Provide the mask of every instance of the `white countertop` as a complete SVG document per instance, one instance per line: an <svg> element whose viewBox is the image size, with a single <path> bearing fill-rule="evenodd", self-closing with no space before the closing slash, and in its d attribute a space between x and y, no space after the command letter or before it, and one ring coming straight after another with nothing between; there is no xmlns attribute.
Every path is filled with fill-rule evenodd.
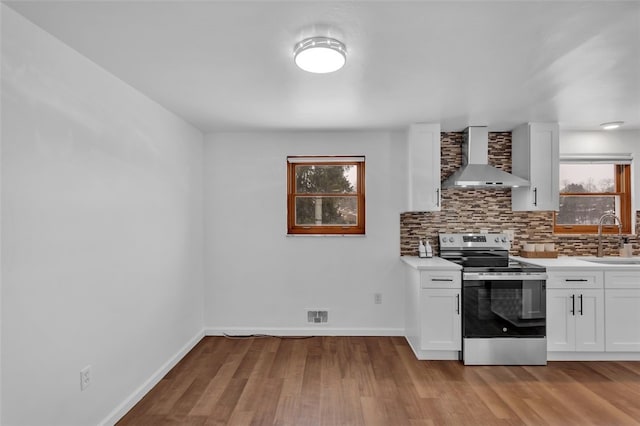
<svg viewBox="0 0 640 426"><path fill-rule="evenodd" d="M528 258L513 256L511 258L524 262L545 267L548 270L572 270L576 269L599 270L636 270L640 272L640 264L635 265L610 263L606 264L591 262L587 260L623 261L635 261L640 262L640 257L623 258L619 257L605 257L601 258L589 257L577 257L561 256L557 258ZM463 268L457 264L439 257L425 258L420 258L416 256L401 256L401 260L409 266L418 270L459 270Z"/></svg>
<svg viewBox="0 0 640 426"><path fill-rule="evenodd" d="M640 264L633 265L625 264L607 263L607 264L591 262L587 260L602 260L614 262L619 261L635 261L640 262L640 257L623 258L621 257L604 257L600 258L592 257L577 257L561 256L557 258L526 258L517 256L512 258L517 260L536 265L542 266L550 270L577 269L621 270L619 269L632 270L636 270L640 271Z"/></svg>
<svg viewBox="0 0 640 426"><path fill-rule="evenodd" d="M425 258L420 258L416 256L401 256L401 260L408 265L416 269L421 270L459 270L463 268L459 265L439 257Z"/></svg>

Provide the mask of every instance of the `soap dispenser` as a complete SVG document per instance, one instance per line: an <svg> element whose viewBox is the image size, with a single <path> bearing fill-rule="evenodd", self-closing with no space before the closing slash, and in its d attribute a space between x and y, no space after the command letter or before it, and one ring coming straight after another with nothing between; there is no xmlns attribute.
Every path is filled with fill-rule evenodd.
<svg viewBox="0 0 640 426"><path fill-rule="evenodd" d="M431 245L430 244L428 239L425 239L426 245L425 249L426 251L426 257L429 258L433 257L433 249Z"/></svg>
<svg viewBox="0 0 640 426"><path fill-rule="evenodd" d="M420 258L424 258L427 257L426 250L426 248L422 241L423 240L419 240L419 256Z"/></svg>
<svg viewBox="0 0 640 426"><path fill-rule="evenodd" d="M620 251L620 256L623 257L632 257L633 253L633 251L632 244L629 243L629 239L628 237L624 237L619 251Z"/></svg>

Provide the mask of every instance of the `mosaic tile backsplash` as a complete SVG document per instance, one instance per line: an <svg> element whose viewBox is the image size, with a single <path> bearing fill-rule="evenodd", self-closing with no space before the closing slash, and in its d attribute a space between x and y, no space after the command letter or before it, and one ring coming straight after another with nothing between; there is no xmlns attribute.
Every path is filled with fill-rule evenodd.
<svg viewBox="0 0 640 426"><path fill-rule="evenodd" d="M442 210L438 212L409 212L400 214L400 229L401 233L400 248L401 255L418 255L418 240L426 237L434 247L435 253L439 253L438 233L478 232L484 228L491 232L514 231L514 239L510 253L517 256L524 243L554 243L560 255L579 256L595 256L597 251L597 236L589 235L557 235L553 233L553 212L511 212L511 189L449 189L442 189ZM462 159L461 148L462 132L442 132L441 137L441 180L445 179L461 166ZM489 164L511 173L511 132L489 132ZM604 256L619 256L617 236L607 235L603 237ZM626 235L633 246L633 256L640 256L640 238L636 235ZM636 223L640 223L640 211L636 211Z"/></svg>

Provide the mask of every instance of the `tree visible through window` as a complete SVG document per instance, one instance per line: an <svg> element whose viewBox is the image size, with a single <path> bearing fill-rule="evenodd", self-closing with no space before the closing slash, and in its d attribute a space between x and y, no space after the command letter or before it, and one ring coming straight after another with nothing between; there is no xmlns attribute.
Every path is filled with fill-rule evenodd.
<svg viewBox="0 0 640 426"><path fill-rule="evenodd" d="M630 200L631 189L630 166L625 164L600 163L596 164L576 163L560 163L560 207L555 216L555 233L596 233L599 221L603 214L612 212L621 219L624 233L630 233L631 229ZM617 227L609 226L613 224L611 220L607 220L604 224L604 233L617 232Z"/></svg>
<svg viewBox="0 0 640 426"><path fill-rule="evenodd" d="M364 157L288 157L288 233L293 234L364 234Z"/></svg>

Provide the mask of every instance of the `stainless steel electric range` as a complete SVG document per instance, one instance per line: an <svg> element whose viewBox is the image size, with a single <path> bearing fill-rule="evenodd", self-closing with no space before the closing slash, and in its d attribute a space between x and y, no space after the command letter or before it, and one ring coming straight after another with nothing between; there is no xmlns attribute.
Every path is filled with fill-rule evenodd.
<svg viewBox="0 0 640 426"><path fill-rule="evenodd" d="M462 358L465 365L547 365L546 331L546 282L547 276L545 268L511 259L509 255L510 242L506 234L488 233L467 233L463 234L439 234L440 257L462 265L462 333L463 339Z"/></svg>

